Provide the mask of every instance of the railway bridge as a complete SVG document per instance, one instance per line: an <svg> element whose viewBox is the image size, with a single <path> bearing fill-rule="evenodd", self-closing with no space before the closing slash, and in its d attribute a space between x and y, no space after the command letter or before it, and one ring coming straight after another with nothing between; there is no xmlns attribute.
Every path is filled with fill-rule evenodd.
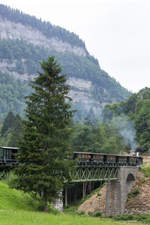
<svg viewBox="0 0 150 225"><path fill-rule="evenodd" d="M105 206L106 204L105 213L107 216L112 215L117 215L124 214L127 196L136 178L136 175L138 171L139 167L142 163L142 157L129 156L109 155L105 154L91 153L85 153L76 153L74 154L78 160L76 168L72 171L71 176L71 183L82 183L83 191L83 198L86 194L86 189L87 183L94 182L106 182L106 199ZM15 159L14 155L18 150L18 148L4 147L0 147L0 172L2 173L6 169L10 169L17 166L18 162ZM62 208L62 202L60 199L56 202L56 206ZM65 205L67 205L67 188L65 188Z"/></svg>
<svg viewBox="0 0 150 225"><path fill-rule="evenodd" d="M129 166L119 166L114 164L113 166L111 165L102 165L97 167L93 166L78 166L74 171L72 174L72 183L82 183L82 189L83 197L87 196L86 195L87 188L87 184L91 182L98 182L102 181L102 182L106 183L106 188L105 211L105 215L109 216L112 215L119 215L124 214L125 210L125 206L128 193L129 193L134 182L135 181L137 172L138 172L139 166L133 166L135 165ZM67 206L67 188L65 188L65 206Z"/></svg>

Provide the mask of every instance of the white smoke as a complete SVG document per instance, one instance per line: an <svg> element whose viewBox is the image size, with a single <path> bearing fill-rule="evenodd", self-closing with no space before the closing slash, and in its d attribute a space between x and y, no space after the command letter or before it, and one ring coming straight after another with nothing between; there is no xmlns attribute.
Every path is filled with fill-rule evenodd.
<svg viewBox="0 0 150 225"><path fill-rule="evenodd" d="M132 151L136 151L135 150L137 146L136 141L136 132L133 121L130 120L129 117L128 117L124 115L120 115L122 116L114 117L112 121L112 122L114 126L118 129L120 134L124 139L125 143L131 146Z"/></svg>

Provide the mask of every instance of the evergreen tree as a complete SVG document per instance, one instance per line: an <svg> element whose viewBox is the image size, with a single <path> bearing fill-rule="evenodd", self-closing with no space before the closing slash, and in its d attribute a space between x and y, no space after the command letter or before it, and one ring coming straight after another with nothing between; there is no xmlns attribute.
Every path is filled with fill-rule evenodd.
<svg viewBox="0 0 150 225"><path fill-rule="evenodd" d="M15 123L14 126L12 130L10 139L8 143L8 146L14 147L18 147L19 139L20 141L23 135L24 130L23 127L22 121L19 115L16 115L15 119Z"/></svg>
<svg viewBox="0 0 150 225"><path fill-rule="evenodd" d="M70 179L69 173L71 166L71 160L67 159L69 152L70 154L69 139L71 131L69 127L72 120L72 116L73 112L69 102L71 99L68 97L69 87L66 83L66 76L61 74L61 67L56 62L54 57L49 57L48 60L41 63L42 72L38 73L38 77L31 83L34 91L31 95L27 97L27 106L26 113L27 119L24 123L24 135L20 143L20 152L18 156L19 165L16 169L17 179L17 188L29 192L31 191L37 194L45 204L45 210L47 210L48 202L53 200L53 198L57 198L65 182Z"/></svg>
<svg viewBox="0 0 150 225"><path fill-rule="evenodd" d="M13 113L11 112L9 112L3 123L3 125L1 131L1 136L7 135L6 134L8 131L9 130L14 128L16 120L15 121L15 117Z"/></svg>
<svg viewBox="0 0 150 225"><path fill-rule="evenodd" d="M137 110L135 118L136 136L137 139L139 144L140 144L140 147L144 153L150 149L150 100L148 99L145 100L143 100L138 103Z"/></svg>

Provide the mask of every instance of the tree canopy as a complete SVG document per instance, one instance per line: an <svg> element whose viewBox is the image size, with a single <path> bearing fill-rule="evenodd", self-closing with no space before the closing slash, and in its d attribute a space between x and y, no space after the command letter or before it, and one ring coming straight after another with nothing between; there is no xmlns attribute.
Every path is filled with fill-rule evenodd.
<svg viewBox="0 0 150 225"><path fill-rule="evenodd" d="M121 103L117 104L107 105L104 110L103 113L103 119L106 123L114 120L115 117L122 118L125 122L124 118L127 118L127 123L125 124L129 124L129 121L134 125L132 126L135 130L135 135L134 139L136 140L136 145L144 152L148 151L150 148L150 88L145 88L141 90L136 94L134 94L126 101L122 101ZM131 132L131 126L126 126L128 130L128 134L132 133ZM118 126L120 125L119 123Z"/></svg>

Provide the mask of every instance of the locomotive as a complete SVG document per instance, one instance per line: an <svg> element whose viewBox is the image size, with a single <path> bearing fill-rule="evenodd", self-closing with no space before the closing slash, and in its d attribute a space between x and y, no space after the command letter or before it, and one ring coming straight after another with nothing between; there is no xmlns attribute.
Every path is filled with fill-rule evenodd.
<svg viewBox="0 0 150 225"><path fill-rule="evenodd" d="M77 161L78 166L140 166L143 162L143 161L142 157L132 156L126 155L128 156L122 155L104 154L100 153L82 152L74 152L73 155L73 159Z"/></svg>

